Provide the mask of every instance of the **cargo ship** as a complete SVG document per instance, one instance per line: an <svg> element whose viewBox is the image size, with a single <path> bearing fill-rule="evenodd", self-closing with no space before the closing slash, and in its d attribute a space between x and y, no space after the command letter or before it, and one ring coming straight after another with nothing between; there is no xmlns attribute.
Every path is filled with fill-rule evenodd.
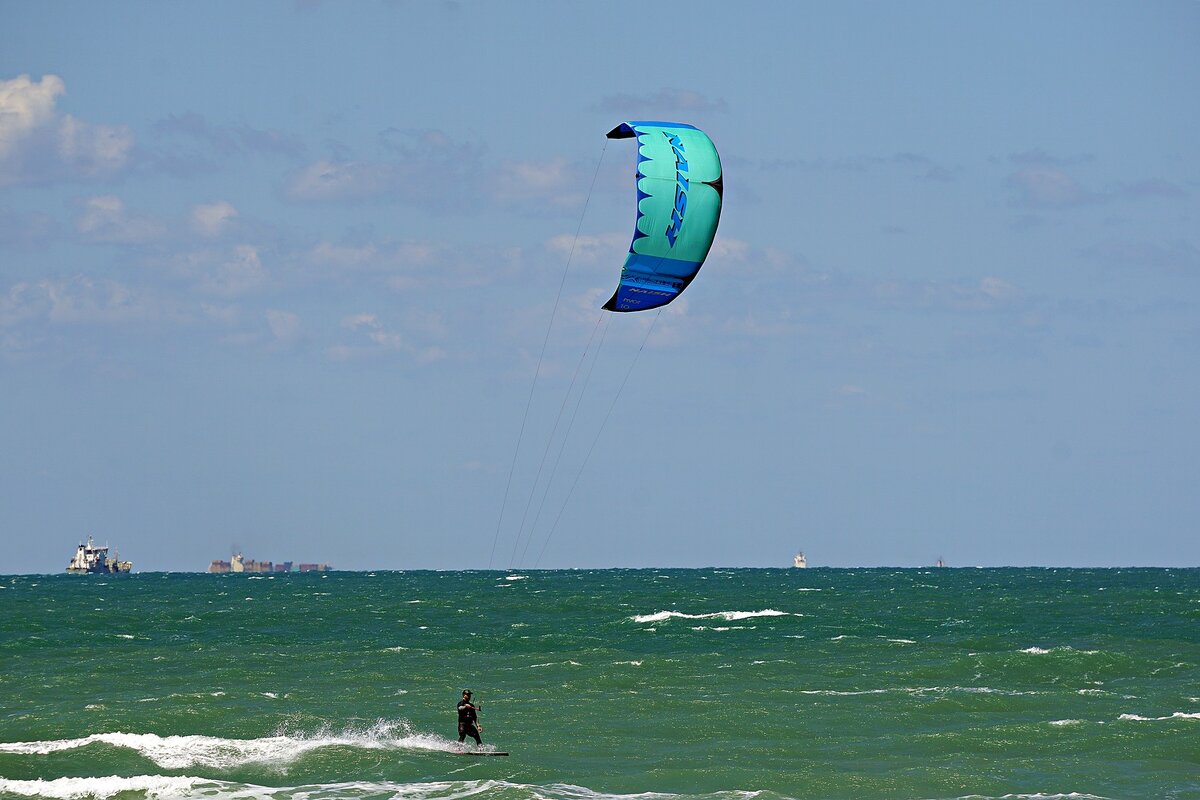
<svg viewBox="0 0 1200 800"><path fill-rule="evenodd" d="M220 574L227 573L265 573L322 572L331 571L329 565L322 563L295 563L291 561L280 562L262 561L251 559L245 559L241 553L235 553L229 561L221 560L213 560L208 567L208 572Z"/></svg>
<svg viewBox="0 0 1200 800"><path fill-rule="evenodd" d="M82 543L78 545L77 551L66 570L70 574L105 574L130 573L132 566L132 561L120 561L119 556L112 558L108 557L109 546L97 546L93 541L93 537L89 535L86 544Z"/></svg>

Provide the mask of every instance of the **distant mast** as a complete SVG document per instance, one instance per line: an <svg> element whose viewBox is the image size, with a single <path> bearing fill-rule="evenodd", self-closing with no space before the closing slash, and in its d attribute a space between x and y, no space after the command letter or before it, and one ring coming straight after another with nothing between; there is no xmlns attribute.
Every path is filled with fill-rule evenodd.
<svg viewBox="0 0 1200 800"><path fill-rule="evenodd" d="M793 563L793 568L807 568L807 563L806 558L802 550L794 556Z"/></svg>

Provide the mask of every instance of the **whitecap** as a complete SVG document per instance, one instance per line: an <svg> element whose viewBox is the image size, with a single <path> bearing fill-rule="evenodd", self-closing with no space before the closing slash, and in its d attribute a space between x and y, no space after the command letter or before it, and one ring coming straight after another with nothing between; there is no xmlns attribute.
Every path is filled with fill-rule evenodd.
<svg viewBox="0 0 1200 800"><path fill-rule="evenodd" d="M726 621L733 621L757 617L786 616L791 614L787 612L770 609L766 609L759 611L723 611L701 614L691 614L675 611L662 611L647 615L637 615L630 618L632 621L640 623L661 622L672 618L695 619L722 619Z"/></svg>
<svg viewBox="0 0 1200 800"><path fill-rule="evenodd" d="M227 769L251 763L285 765L295 761L309 751L330 747L354 747L373 750L405 750L454 751L458 743L437 735L418 733L405 721L395 722L380 720L367 729L347 728L337 733L326 729L310 734L287 734L280 732L275 735L256 739L235 739L197 735L162 736L151 734L117 732L93 734L82 738L31 742L0 743L0 753L43 755L100 744L136 751L165 769L180 769L194 766Z"/></svg>
<svg viewBox="0 0 1200 800"><path fill-rule="evenodd" d="M1120 720L1140 721L1165 721L1175 719L1195 719L1200 720L1200 713L1177 712L1177 711L1168 716L1148 717L1135 714L1122 713L1119 717Z"/></svg>
<svg viewBox="0 0 1200 800"><path fill-rule="evenodd" d="M75 800L79 798L107 798L130 793L142 793L148 798L166 798L186 796L201 787L218 788L222 783L199 778L143 775L131 777L114 776L92 777L69 777L46 780L13 780L0 778L0 794L67 800Z"/></svg>

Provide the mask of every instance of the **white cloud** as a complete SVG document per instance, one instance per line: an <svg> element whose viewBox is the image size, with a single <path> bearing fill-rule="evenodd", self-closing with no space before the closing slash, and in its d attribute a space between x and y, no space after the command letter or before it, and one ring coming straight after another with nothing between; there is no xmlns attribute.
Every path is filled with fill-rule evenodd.
<svg viewBox="0 0 1200 800"><path fill-rule="evenodd" d="M225 326L231 326L238 320L239 314L239 310L237 306L233 305L218 305L203 303L200 306L201 311L206 318Z"/></svg>
<svg viewBox="0 0 1200 800"><path fill-rule="evenodd" d="M876 298L894 307L930 310L942 310L966 312L984 312L1014 307L1024 296L1020 288L996 277L988 276L973 284L960 281L946 282L921 282L887 281L876 284L873 289Z"/></svg>
<svg viewBox="0 0 1200 800"><path fill-rule="evenodd" d="M368 270L383 271L429 265L444 250L445 246L427 242L409 241L376 244L346 245L324 241L317 244L310 253L310 260L317 265L333 267L340 270Z"/></svg>
<svg viewBox="0 0 1200 800"><path fill-rule="evenodd" d="M583 202L592 168L560 157L537 160L484 160L484 145L457 140L438 130L389 130L381 134L379 145L385 155L365 160L351 157L347 151L339 155L314 161L291 172L285 182L284 193L289 199L302 202L352 203L378 201L414 205L428 211L446 213L477 212L489 203L512 210L543 213L548 209L578 208Z"/></svg>
<svg viewBox="0 0 1200 800"><path fill-rule="evenodd" d="M1099 201L1100 197L1081 185L1063 170L1049 166L1029 166L1018 170L1009 176L1009 185L1015 192L1014 204L1024 207L1047 208L1068 208Z"/></svg>
<svg viewBox="0 0 1200 800"><path fill-rule="evenodd" d="M453 288L473 287L509 280L519 272L523 256L521 248L457 244L432 241L403 240L391 241L348 243L319 242L307 253L306 260L315 267L323 278L362 273L377 275L393 291L406 292L429 287Z"/></svg>
<svg viewBox="0 0 1200 800"><path fill-rule="evenodd" d="M69 278L16 284L0 300L0 327L13 327L29 322L43 321L52 324L72 325L87 324L121 324L135 322L179 319L183 316L173 304L161 300L144 290L111 281L94 279L88 276L80 275Z"/></svg>
<svg viewBox="0 0 1200 800"><path fill-rule="evenodd" d="M201 287L207 291L224 296L233 296L243 294L261 286L266 282L267 274L256 247L242 244L235 247L231 255L218 261L211 270L202 278Z"/></svg>
<svg viewBox="0 0 1200 800"><path fill-rule="evenodd" d="M0 327L11 327L38 316L43 313L38 295L39 291L35 285L27 282L21 282L12 286L5 295L0 296Z"/></svg>
<svg viewBox="0 0 1200 800"><path fill-rule="evenodd" d="M103 195L89 198L84 204L84 212L77 224L77 231L88 240L108 243L131 244L146 242L162 235L163 229L161 225L148 218L130 214L121 199L113 195Z"/></svg>
<svg viewBox="0 0 1200 800"><path fill-rule="evenodd" d="M272 334L277 343L290 344L299 340L302 333L301 318L296 313L273 309L268 309L265 313L266 318Z"/></svg>
<svg viewBox="0 0 1200 800"><path fill-rule="evenodd" d="M596 263L600 261L610 261L619 266L628 250L631 234L611 232L597 235L583 235L576 237L570 234L561 234L546 241L545 246L547 250L564 258L568 258L581 263Z"/></svg>
<svg viewBox="0 0 1200 800"><path fill-rule="evenodd" d="M359 267L377 262L379 258L379 249L374 245L355 246L351 245L340 245L323 241L315 246L311 253L311 260L317 264L331 266L342 269Z"/></svg>
<svg viewBox="0 0 1200 800"><path fill-rule="evenodd" d="M56 111L57 98L66 91L62 79L54 75L46 75L36 83L26 74L0 83L0 185L43 182L56 179L85 180L111 176L128 167L134 143L133 134L127 126L91 123Z"/></svg>
<svg viewBox="0 0 1200 800"><path fill-rule="evenodd" d="M65 85L57 75L45 75L40 82L33 82L26 73L14 79L0 82L0 160L8 157L39 128L48 124L54 117L56 98L65 91Z"/></svg>
<svg viewBox="0 0 1200 800"><path fill-rule="evenodd" d="M59 154L75 173L84 177L98 177L118 172L127 165L134 142L134 137L128 127L86 123L70 115L64 115L59 126Z"/></svg>
<svg viewBox="0 0 1200 800"><path fill-rule="evenodd" d="M353 331L362 331L369 340L383 349L396 350L400 349L404 343L403 337L399 333L385 329L376 316L372 314L363 313L346 318L343 322L343 326Z"/></svg>
<svg viewBox="0 0 1200 800"><path fill-rule="evenodd" d="M563 157L546 161L511 161L499 165L492 180L492 198L503 204L522 202L541 201L555 206L573 208L583 203L586 185L583 181L582 171L572 166Z"/></svg>
<svg viewBox="0 0 1200 800"><path fill-rule="evenodd" d="M384 194L388 191L392 182L391 169L386 165L352 161L340 162L321 160L297 170L288 182L286 189L291 198L304 201L359 200Z"/></svg>
<svg viewBox="0 0 1200 800"><path fill-rule="evenodd" d="M209 249L173 254L159 263L164 270L182 280L189 282L204 293L230 298L246 294L265 285L269 277L267 269L263 264L257 246L242 244L231 248Z"/></svg>
<svg viewBox="0 0 1200 800"><path fill-rule="evenodd" d="M414 335L408 335L386 326L375 314L364 312L343 318L341 325L345 329L354 333L355 338L352 342L327 348L326 353L332 359L341 361L385 354L405 354L421 365L445 359L446 353L441 347L432 344L418 343L417 339L444 336L448 330L438 315L420 315L404 319Z"/></svg>
<svg viewBox="0 0 1200 800"><path fill-rule="evenodd" d="M193 229L204 236L215 237L220 235L238 215L237 209L225 200L212 203L193 206L191 217L191 224Z"/></svg>
<svg viewBox="0 0 1200 800"><path fill-rule="evenodd" d="M751 249L749 243L742 240L728 238L717 236L713 243L709 257L728 261L743 262L747 260Z"/></svg>
<svg viewBox="0 0 1200 800"><path fill-rule="evenodd" d="M981 280L979 288L980 293L989 298L996 301L1005 301L1017 297L1020 293L1019 289L1013 285L998 278L987 276Z"/></svg>

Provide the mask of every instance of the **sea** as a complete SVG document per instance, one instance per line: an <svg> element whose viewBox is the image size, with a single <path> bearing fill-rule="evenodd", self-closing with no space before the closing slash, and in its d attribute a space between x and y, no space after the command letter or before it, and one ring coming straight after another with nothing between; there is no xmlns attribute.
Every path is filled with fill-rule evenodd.
<svg viewBox="0 0 1200 800"><path fill-rule="evenodd" d="M499 800L781 800L788 798L1200 798L1200 569L853 569L760 569L342 572L258 575L236 574L26 575L0 577L0 798L183 798L281 800L495 798ZM506 758L462 755L455 707L464 687L475 692L486 750L510 752Z"/></svg>

